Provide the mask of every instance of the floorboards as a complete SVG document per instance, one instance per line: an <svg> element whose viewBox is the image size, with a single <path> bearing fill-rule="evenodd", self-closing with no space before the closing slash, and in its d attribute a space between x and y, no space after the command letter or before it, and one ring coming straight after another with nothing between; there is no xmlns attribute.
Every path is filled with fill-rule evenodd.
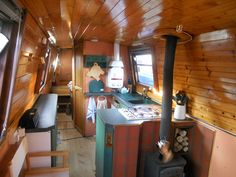
<svg viewBox="0 0 236 177"><path fill-rule="evenodd" d="M58 129L59 143L57 147L57 150L67 150L69 153L69 161L70 173L70 177L95 177L95 137L91 137L87 138L83 137L82 136L73 126L73 122L72 121L71 116L67 115L63 113L58 113L58 118L57 123ZM60 163L60 159L58 159L58 163Z"/></svg>

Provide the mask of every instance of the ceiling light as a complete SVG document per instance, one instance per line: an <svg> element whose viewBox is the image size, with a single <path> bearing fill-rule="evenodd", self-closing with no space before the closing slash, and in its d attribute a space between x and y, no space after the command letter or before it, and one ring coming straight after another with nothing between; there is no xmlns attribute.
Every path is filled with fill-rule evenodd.
<svg viewBox="0 0 236 177"><path fill-rule="evenodd" d="M133 46L139 46L144 45L144 43L139 41L136 41L131 44Z"/></svg>
<svg viewBox="0 0 236 177"><path fill-rule="evenodd" d="M9 40L8 39L4 34L0 33L0 53L2 51L8 42Z"/></svg>
<svg viewBox="0 0 236 177"><path fill-rule="evenodd" d="M89 41L94 42L98 42L98 39L97 38L93 38Z"/></svg>
<svg viewBox="0 0 236 177"><path fill-rule="evenodd" d="M39 17L39 21L42 26L44 25L43 22L43 21L42 17Z"/></svg>

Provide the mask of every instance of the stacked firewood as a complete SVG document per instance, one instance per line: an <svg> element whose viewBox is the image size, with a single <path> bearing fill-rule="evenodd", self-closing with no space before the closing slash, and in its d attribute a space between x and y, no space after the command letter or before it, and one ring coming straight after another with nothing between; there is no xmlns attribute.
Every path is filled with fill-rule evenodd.
<svg viewBox="0 0 236 177"><path fill-rule="evenodd" d="M186 129L182 129L176 128L175 133L174 148L174 152L188 152L189 148L188 144L189 145L188 139L187 132L187 130Z"/></svg>

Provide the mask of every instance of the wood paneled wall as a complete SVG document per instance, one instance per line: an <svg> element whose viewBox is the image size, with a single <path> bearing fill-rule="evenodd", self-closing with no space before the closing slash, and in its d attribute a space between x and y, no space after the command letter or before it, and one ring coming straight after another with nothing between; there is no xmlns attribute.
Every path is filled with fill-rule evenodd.
<svg viewBox="0 0 236 177"><path fill-rule="evenodd" d="M67 85L72 79L72 57L73 53L72 49L62 49L59 55L60 63L57 67L56 72L56 80L55 85L58 86Z"/></svg>
<svg viewBox="0 0 236 177"><path fill-rule="evenodd" d="M83 55L102 55L110 57L113 56L113 47L112 43L102 42L95 42L85 41L83 47ZM85 124L85 128L84 135L86 136L90 136L95 135L96 131L96 124L92 123L92 121L86 119L87 109L88 109L89 97L86 97L85 100L84 114ZM89 92L89 82L94 79L92 78L87 77L87 73L89 72L90 68L83 68L83 76L82 76L84 80L83 85L84 92ZM105 86L106 82L106 76L105 78L106 72L104 68L105 74L100 77L102 82L104 83L104 91L110 91L110 89Z"/></svg>
<svg viewBox="0 0 236 177"><path fill-rule="evenodd" d="M25 24L25 30L24 30L22 43L20 56L16 79L13 99L10 118L9 124L11 124L24 111L28 103L35 99L37 95L34 92L35 83L37 75L38 65L40 61L41 51L42 44L41 43L42 37L44 36L42 32L37 25L33 19L30 15L27 15L26 21Z"/></svg>
<svg viewBox="0 0 236 177"><path fill-rule="evenodd" d="M209 172L209 176L207 177L234 177L236 173L236 167L235 169L236 160L235 158L231 158L236 156L236 138L233 136L220 130L217 130L216 132L213 149L212 155Z"/></svg>
<svg viewBox="0 0 236 177"><path fill-rule="evenodd" d="M95 42L85 41L84 43L84 47L83 54L86 55L104 55L110 57L110 58L113 57L114 45L113 43L105 42ZM128 51L127 46L120 45L120 57L124 64L124 74L125 72L124 79L124 84L126 87L128 83L128 79L131 78L131 72Z"/></svg>
<svg viewBox="0 0 236 177"><path fill-rule="evenodd" d="M184 45L177 45L174 71L174 90L185 90L189 98L188 107L188 111L191 115L230 132L236 133L236 112L235 110L236 98L236 38L236 29L229 29L202 34L194 37L194 40ZM163 72L163 67L165 51L165 45L162 43L157 43L155 49L158 72L159 89L162 90Z"/></svg>
<svg viewBox="0 0 236 177"><path fill-rule="evenodd" d="M113 43L103 42L95 42L85 41L83 47L83 55L104 55L110 58L112 58L114 54L113 53L114 45ZM124 71L125 75L124 80L124 85L127 87L128 80L131 76L128 54L128 50L126 46L120 46L120 56L124 63ZM91 69L89 68L83 68L83 76L80 76L84 78L83 87L83 92L89 92L89 82L93 79L86 76L87 72ZM88 120L85 120L85 136L90 136L95 134L95 130L96 126ZM111 89L107 87L106 86L106 81L107 73L106 69L102 69L105 71L105 74L101 76L101 79L104 84L104 91L107 92L111 91ZM85 100L84 114L85 112L84 119L85 119L87 111L88 105L88 96ZM108 98L107 97L108 101L110 100L109 96Z"/></svg>
<svg viewBox="0 0 236 177"><path fill-rule="evenodd" d="M14 146L9 144L9 139L17 127L18 126L18 122L20 118L26 109L28 109L33 105L39 95L35 93L35 84L37 76L38 69L38 65L40 61L40 57L45 55L42 52L42 42L41 44L42 39L45 35L38 26L33 19L30 14L27 14L26 20L25 22L23 36L22 41L19 61L18 65L16 78L15 82L14 93L12 100L11 110L8 125L7 135L6 139L2 143L0 147L1 151L0 152L0 164L8 164L7 159L9 159L5 157L10 157L13 152ZM47 93L49 89L52 78L52 71L51 66L53 59L55 49L52 49L49 71L44 89L43 88L42 93ZM4 163L1 162L4 161Z"/></svg>

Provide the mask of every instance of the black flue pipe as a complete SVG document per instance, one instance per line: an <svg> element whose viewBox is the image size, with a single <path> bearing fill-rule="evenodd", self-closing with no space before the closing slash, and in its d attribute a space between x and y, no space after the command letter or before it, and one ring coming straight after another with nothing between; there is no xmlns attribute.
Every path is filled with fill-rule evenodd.
<svg viewBox="0 0 236 177"><path fill-rule="evenodd" d="M170 131L172 112L172 102L173 82L173 73L174 65L175 51L178 38L179 37L168 35L166 37L166 44L165 57L163 73L163 89L162 106L162 110L160 128L160 140L167 140L168 142L169 138Z"/></svg>

